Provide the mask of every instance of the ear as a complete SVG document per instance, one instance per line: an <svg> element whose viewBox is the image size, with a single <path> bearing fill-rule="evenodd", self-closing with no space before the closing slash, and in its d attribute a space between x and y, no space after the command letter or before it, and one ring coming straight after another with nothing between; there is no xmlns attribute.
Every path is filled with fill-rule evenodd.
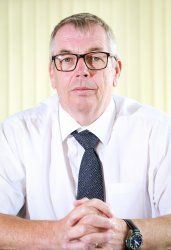
<svg viewBox="0 0 171 250"><path fill-rule="evenodd" d="M54 90L56 87L55 72L54 62L53 64L52 60L49 64L49 74L51 82L51 85Z"/></svg>
<svg viewBox="0 0 171 250"><path fill-rule="evenodd" d="M121 60L118 58L116 60L115 70L114 75L115 73L114 77L113 86L116 87L117 86L119 77L121 72L122 66Z"/></svg>

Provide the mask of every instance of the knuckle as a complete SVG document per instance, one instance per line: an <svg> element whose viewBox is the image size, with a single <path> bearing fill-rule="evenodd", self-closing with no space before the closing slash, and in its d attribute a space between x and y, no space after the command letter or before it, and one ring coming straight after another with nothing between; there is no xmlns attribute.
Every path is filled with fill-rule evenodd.
<svg viewBox="0 0 171 250"><path fill-rule="evenodd" d="M81 223L86 224L87 222L87 216L86 216L81 219Z"/></svg>
<svg viewBox="0 0 171 250"><path fill-rule="evenodd" d="M88 236L85 238L85 241L86 245L90 247L92 243L92 238Z"/></svg>
<svg viewBox="0 0 171 250"><path fill-rule="evenodd" d="M86 214L89 208L83 205L84 206L80 207L80 209L81 213Z"/></svg>
<svg viewBox="0 0 171 250"><path fill-rule="evenodd" d="M105 204L107 209L112 213L112 210L110 204L106 203Z"/></svg>
<svg viewBox="0 0 171 250"><path fill-rule="evenodd" d="M83 224L81 225L80 226L80 233L85 234L88 230L89 227L87 226L89 225Z"/></svg>
<svg viewBox="0 0 171 250"><path fill-rule="evenodd" d="M89 213L91 214L87 214L86 217L85 215L83 219L86 221L93 215L93 213Z"/></svg>
<svg viewBox="0 0 171 250"><path fill-rule="evenodd" d="M94 199L93 197L92 202L95 203L101 202L99 199L95 198Z"/></svg>

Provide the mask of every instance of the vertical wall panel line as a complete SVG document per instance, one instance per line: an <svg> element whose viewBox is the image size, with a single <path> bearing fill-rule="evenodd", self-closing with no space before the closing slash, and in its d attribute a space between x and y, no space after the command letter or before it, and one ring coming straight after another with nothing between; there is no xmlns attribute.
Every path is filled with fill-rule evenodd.
<svg viewBox="0 0 171 250"><path fill-rule="evenodd" d="M0 24L0 37L1 41L0 46L0 55L1 53L0 62L0 121L5 118L8 113L8 102L9 98L8 94L9 90L8 81L9 81L8 63L8 33L9 35L8 28L8 5L6 1L5 0L1 0L0 3L0 19L1 17Z"/></svg>

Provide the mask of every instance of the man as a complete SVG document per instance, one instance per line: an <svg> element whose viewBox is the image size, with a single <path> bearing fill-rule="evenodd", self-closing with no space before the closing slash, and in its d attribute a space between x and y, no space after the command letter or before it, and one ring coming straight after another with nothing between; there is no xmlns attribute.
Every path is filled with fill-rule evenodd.
<svg viewBox="0 0 171 250"><path fill-rule="evenodd" d="M96 16L86 13L71 16L61 21L55 28L51 37L51 57L49 69L52 87L57 90L57 97L52 97L35 108L25 111L7 119L1 126L0 147L0 249L117 249L171 249L171 172L170 168L171 156L171 119L152 108L144 106L132 100L112 95L113 89L117 84L121 69L121 62L118 56L115 41L111 30L101 19ZM96 146L87 149L83 144L91 141L90 136L97 140ZM25 218L18 217L25 203ZM87 137L79 139L84 133Z"/></svg>

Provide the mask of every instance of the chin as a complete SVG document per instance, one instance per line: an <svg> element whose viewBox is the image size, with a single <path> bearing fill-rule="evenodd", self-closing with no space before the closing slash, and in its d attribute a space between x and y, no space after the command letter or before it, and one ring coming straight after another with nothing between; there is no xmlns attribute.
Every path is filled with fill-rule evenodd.
<svg viewBox="0 0 171 250"><path fill-rule="evenodd" d="M73 107L75 111L82 112L90 112L91 109L92 111L93 103L94 102L91 102L79 101L75 103L70 105L70 107Z"/></svg>

